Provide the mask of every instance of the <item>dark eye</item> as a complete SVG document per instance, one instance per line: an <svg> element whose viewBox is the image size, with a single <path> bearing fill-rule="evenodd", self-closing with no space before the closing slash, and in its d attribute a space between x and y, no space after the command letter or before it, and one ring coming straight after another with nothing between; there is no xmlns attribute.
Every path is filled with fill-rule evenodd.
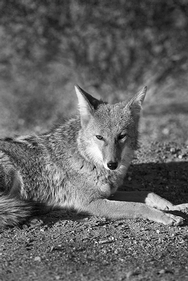
<svg viewBox="0 0 188 281"><path fill-rule="evenodd" d="M96 138L100 140L103 140L103 137L100 135L96 135Z"/></svg>
<svg viewBox="0 0 188 281"><path fill-rule="evenodd" d="M118 139L119 140L121 140L127 137L127 134L125 133L121 133L123 134L119 134Z"/></svg>

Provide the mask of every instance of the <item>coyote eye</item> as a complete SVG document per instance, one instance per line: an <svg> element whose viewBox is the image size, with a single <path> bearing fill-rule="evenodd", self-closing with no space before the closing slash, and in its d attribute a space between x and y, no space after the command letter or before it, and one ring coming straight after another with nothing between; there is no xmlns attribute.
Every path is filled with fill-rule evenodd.
<svg viewBox="0 0 188 281"><path fill-rule="evenodd" d="M119 140L121 140L127 137L127 134L125 133L121 133L123 134L119 134L118 139Z"/></svg>
<svg viewBox="0 0 188 281"><path fill-rule="evenodd" d="M96 138L100 140L103 140L103 137L100 135L96 135Z"/></svg>

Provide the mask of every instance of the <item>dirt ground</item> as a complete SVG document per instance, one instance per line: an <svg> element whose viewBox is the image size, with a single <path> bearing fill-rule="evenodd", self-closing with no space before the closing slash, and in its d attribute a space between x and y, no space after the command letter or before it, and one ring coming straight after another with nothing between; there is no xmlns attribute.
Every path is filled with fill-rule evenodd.
<svg viewBox="0 0 188 281"><path fill-rule="evenodd" d="M73 212L55 211L39 218L34 218L19 228L15 227L1 231L0 236L0 280L25 280L43 280L47 281L56 280L74 280L78 281L93 280L118 280L136 280L188 280L188 219L185 218L185 225L181 227L171 227L147 221L126 219L115 221L102 218L77 215ZM130 190L151 190L176 203L188 202L188 146L183 146L173 143L162 144L154 143L144 146L138 151L137 156L130 168L123 188Z"/></svg>

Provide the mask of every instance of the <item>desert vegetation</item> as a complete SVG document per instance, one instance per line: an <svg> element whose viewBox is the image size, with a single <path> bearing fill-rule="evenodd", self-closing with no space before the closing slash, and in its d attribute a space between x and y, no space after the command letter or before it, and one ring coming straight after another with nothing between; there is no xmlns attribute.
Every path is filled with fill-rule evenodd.
<svg viewBox="0 0 188 281"><path fill-rule="evenodd" d="M45 130L54 122L59 122L76 112L76 98L74 92L74 84L79 84L94 95L110 102L114 102L128 98L144 85L148 85L148 94L145 105L144 114L144 119L141 125L143 140L172 140L188 143L188 99L187 88L188 56L187 52L188 42L188 3L183 0L170 0L166 1L158 0L133 1L129 0L107 1L92 0L88 1L80 0L56 0L52 1L22 0L1 0L0 5L0 123L1 135Z"/></svg>

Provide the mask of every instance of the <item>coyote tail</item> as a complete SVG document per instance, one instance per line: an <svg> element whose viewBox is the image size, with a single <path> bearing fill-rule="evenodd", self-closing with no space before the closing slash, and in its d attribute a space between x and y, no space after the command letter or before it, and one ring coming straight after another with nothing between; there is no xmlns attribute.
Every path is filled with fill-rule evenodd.
<svg viewBox="0 0 188 281"><path fill-rule="evenodd" d="M8 195L1 195L0 198L0 228L2 228L8 226L14 226L23 223L29 217L37 215L40 211L41 209L45 209L40 207L45 204L41 203L33 202L31 201L21 200L18 198L12 197Z"/></svg>

